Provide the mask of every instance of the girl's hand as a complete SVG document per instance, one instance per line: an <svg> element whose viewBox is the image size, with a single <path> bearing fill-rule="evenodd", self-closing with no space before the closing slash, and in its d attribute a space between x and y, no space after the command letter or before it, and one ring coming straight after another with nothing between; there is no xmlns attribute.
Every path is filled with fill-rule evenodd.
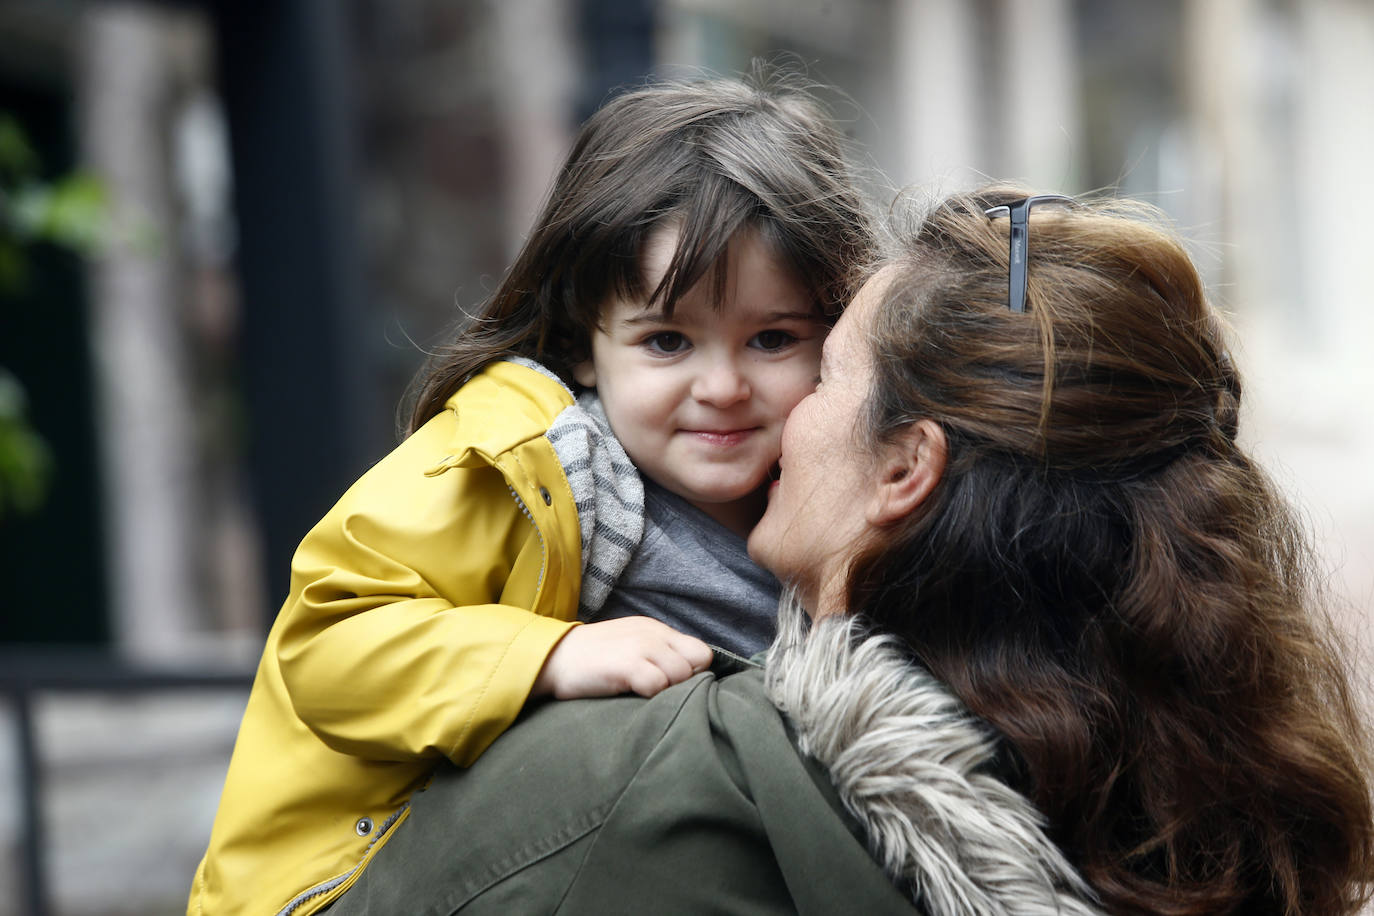
<svg viewBox="0 0 1374 916"><path fill-rule="evenodd" d="M550 653L533 686L530 696L552 696L558 699L609 696L631 692L650 698L667 687L685 680L709 667L713 653L706 643L649 617L634 616L587 624L572 628Z"/></svg>

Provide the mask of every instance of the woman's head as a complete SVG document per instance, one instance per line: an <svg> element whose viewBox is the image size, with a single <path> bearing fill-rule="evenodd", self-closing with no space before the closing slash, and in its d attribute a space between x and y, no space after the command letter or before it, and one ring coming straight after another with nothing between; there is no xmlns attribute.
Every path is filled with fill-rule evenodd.
<svg viewBox="0 0 1374 916"><path fill-rule="evenodd" d="M1141 544L1135 512L1162 486L1188 490L1190 504L1208 503L1218 519L1235 518L1248 507L1211 503L1253 469L1235 445L1241 384L1227 352L1221 321L1206 301L1199 276L1179 241L1142 205L1121 202L1041 204L1029 216L1027 310L1016 312L1010 299L1009 221L993 209L1026 196L1019 190L994 188L946 201L931 212L907 243L905 252L883 271L883 294L868 330L874 368L873 392L857 430L869 448L892 447L917 419L935 421L946 439L948 464L934 497L885 533L885 546L910 537L925 542L934 528L950 535L963 568L984 562L988 604L1016 603L1033 594L1059 607L1054 622L1066 639L1076 638L1068 606L1099 609Z"/></svg>
<svg viewBox="0 0 1374 916"><path fill-rule="evenodd" d="M744 231L754 232L810 295L815 313L832 321L850 297L852 268L868 258L873 237L868 211L846 161L844 140L812 95L774 75L754 84L722 79L654 84L616 96L584 124L532 231L502 285L432 369L416 404L411 426L424 422L466 377L490 360L516 354L539 360L569 379L574 366L589 356L589 341L608 303L628 299L655 304L668 313L682 296L703 280L721 293L727 276L724 257L732 239ZM674 226L676 243L665 270L648 284L643 259L646 242L664 225Z"/></svg>
<svg viewBox="0 0 1374 916"><path fill-rule="evenodd" d="M890 441L881 443L863 428L877 384L872 333L881 316L893 271L890 267L877 273L864 285L825 341L815 389L794 408L783 432L780 472L770 491L767 512L749 536L749 550L754 559L790 584L812 617L842 612L847 608L847 570L857 551L883 528L900 519L927 497L943 471L944 442L942 429L927 419L918 419Z"/></svg>
<svg viewBox="0 0 1374 916"><path fill-rule="evenodd" d="M1015 777L1050 819L1052 832L1115 912L1338 912L1370 875L1371 825L1361 726L1323 620L1312 617L1310 552L1282 500L1236 442L1240 386L1219 321L1181 244L1145 207L1110 202L1037 205L1029 215L1027 310L1011 309L1009 221L997 208L1026 196L1020 189L993 188L938 204L871 282L826 344L855 340L865 392L854 416L802 433L791 423L821 416L803 401L784 435L782 482L750 545L757 557L845 541L833 576L810 589L877 628L901 637L914 655L1005 736ZM814 480L813 493L789 491L793 441L830 437L853 456L857 486L836 469ZM834 503L849 522L795 511ZM825 488L842 483L847 501Z"/></svg>
<svg viewBox="0 0 1374 916"><path fill-rule="evenodd" d="M1091 507L1088 493L1158 480L1158 474L1190 454L1223 465L1235 457L1240 382L1226 349L1222 324L1205 299L1198 274L1180 243L1147 207L1125 202L1044 202L1030 215L1028 309L1013 308L1006 205L1026 195L1013 188L992 188L943 201L875 271L826 343L821 388L801 405L787 436L804 448L809 438L833 443L835 469L789 489L814 517L832 488L835 506L856 507L854 482L833 486L847 474L865 474L878 499L893 479L908 480L921 445L932 459L935 478L904 511L871 525L875 507L845 516L853 537L835 537L834 520L820 536L848 547L846 561L890 553L892 545L938 522L986 539L987 560L1007 566L990 585L1014 595L1051 586L1037 575L1065 541L1061 525L1075 531L1094 524L1121 535L1123 520L1110 513L1081 519ZM755 540L766 553L769 541L800 525L781 505ZM1123 549L1120 537L1087 536L1100 550ZM824 408L832 418L819 425L808 414ZM1084 572L1094 563L1081 554L1072 567ZM787 490L789 457L783 453L783 491ZM1108 568L1123 560L1116 554L1101 559ZM798 466L794 478L813 472Z"/></svg>

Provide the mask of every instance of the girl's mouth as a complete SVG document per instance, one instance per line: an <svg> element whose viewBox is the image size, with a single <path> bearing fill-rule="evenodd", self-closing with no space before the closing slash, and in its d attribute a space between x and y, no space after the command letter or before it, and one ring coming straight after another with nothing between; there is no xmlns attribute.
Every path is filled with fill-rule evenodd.
<svg viewBox="0 0 1374 916"><path fill-rule="evenodd" d="M689 434L701 441L714 446L726 448L734 446L743 442L755 433L756 429L751 428L745 429L720 431L704 430L684 430Z"/></svg>

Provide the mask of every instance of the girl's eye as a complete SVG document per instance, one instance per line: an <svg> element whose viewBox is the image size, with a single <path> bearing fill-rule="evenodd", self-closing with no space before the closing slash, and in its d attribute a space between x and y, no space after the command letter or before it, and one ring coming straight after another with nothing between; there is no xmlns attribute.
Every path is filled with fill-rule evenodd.
<svg viewBox="0 0 1374 916"><path fill-rule="evenodd" d="M796 342L798 338L791 333L781 330L765 330L754 336L751 344L760 350L774 351L783 349Z"/></svg>
<svg viewBox="0 0 1374 916"><path fill-rule="evenodd" d="M643 345L652 352L663 354L676 354L687 348L689 344L684 335L678 332L665 331L652 334L643 341Z"/></svg>

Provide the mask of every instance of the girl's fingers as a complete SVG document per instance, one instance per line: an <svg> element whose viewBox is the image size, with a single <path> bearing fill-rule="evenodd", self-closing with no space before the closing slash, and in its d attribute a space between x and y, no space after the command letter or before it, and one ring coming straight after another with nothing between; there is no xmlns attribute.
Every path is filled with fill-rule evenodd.
<svg viewBox="0 0 1374 916"><path fill-rule="evenodd" d="M629 691L650 698L672 684L679 683L710 666L713 652L703 641L682 633L659 621L645 617L631 617L584 625L569 631L549 656L534 685L533 695L551 695L561 699L609 695Z"/></svg>
<svg viewBox="0 0 1374 916"><path fill-rule="evenodd" d="M694 674L706 670L710 665L713 659L713 652L709 645L698 639L691 637L675 641L674 647L691 666Z"/></svg>
<svg viewBox="0 0 1374 916"><path fill-rule="evenodd" d="M636 694L646 698L650 698L675 683L663 669L650 661L646 660L641 664L637 665L631 673L629 680L630 689Z"/></svg>

